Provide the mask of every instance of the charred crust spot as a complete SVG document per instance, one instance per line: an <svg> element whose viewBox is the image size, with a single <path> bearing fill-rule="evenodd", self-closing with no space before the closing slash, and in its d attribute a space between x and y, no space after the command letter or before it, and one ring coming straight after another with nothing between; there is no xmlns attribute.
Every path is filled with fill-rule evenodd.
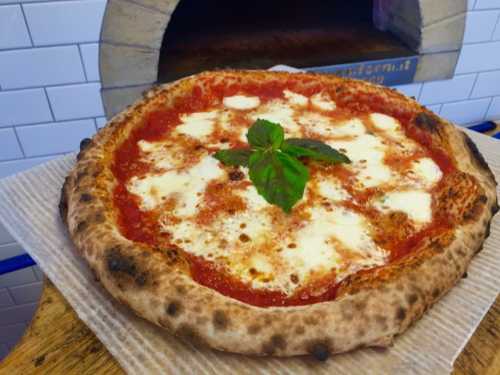
<svg viewBox="0 0 500 375"><path fill-rule="evenodd" d="M64 223L67 223L68 203L66 191L68 187L69 183L69 177L66 177L63 185L61 191L61 195L58 207L60 216Z"/></svg>
<svg viewBox="0 0 500 375"><path fill-rule="evenodd" d="M81 151L85 150L91 143L93 141L89 138L85 138L81 140L79 148L80 148L80 152Z"/></svg>
<svg viewBox="0 0 500 375"><path fill-rule="evenodd" d="M496 203L492 206L491 211L492 215L495 215L500 209L500 205L499 207L498 202L494 202Z"/></svg>
<svg viewBox="0 0 500 375"><path fill-rule="evenodd" d="M314 326L319 324L319 322L315 317L307 316L304 320L304 322L305 324Z"/></svg>
<svg viewBox="0 0 500 375"><path fill-rule="evenodd" d="M180 314L182 309L182 305L177 301L171 301L171 302L167 304L165 310L167 314L168 315L172 317L176 317Z"/></svg>
<svg viewBox="0 0 500 375"><path fill-rule="evenodd" d="M433 132L437 131L439 122L439 120L435 115L425 112L420 112L415 118L415 123L420 129L428 131Z"/></svg>
<svg viewBox="0 0 500 375"><path fill-rule="evenodd" d="M295 329L295 333L299 335L301 335L305 333L305 328L302 326L297 326Z"/></svg>
<svg viewBox="0 0 500 375"><path fill-rule="evenodd" d="M250 237L247 234L243 233L241 235L240 233L239 240L242 242L248 242L250 241Z"/></svg>
<svg viewBox="0 0 500 375"><path fill-rule="evenodd" d="M276 334L272 336L271 336L270 340L267 342L263 344L262 349L263 353L270 355L273 355L276 351L277 350L284 350L287 346L285 338L281 335L280 334Z"/></svg>
<svg viewBox="0 0 500 375"><path fill-rule="evenodd" d="M435 288L432 292L432 297L435 298L439 297L439 296L441 292L439 288Z"/></svg>
<svg viewBox="0 0 500 375"><path fill-rule="evenodd" d="M44 355L38 356L38 357L34 359L34 366L37 367L41 366L45 361L46 355L47 354L42 354Z"/></svg>
<svg viewBox="0 0 500 375"><path fill-rule="evenodd" d="M476 145L467 134L463 133L464 134L465 142L477 164L481 167L488 172L492 179L494 179L494 176L489 167L484 157L479 150Z"/></svg>
<svg viewBox="0 0 500 375"><path fill-rule="evenodd" d="M187 324L181 324L176 332L177 335L186 339L192 343L197 346L202 346L206 344L205 341L194 328Z"/></svg>
<svg viewBox="0 0 500 375"><path fill-rule="evenodd" d="M178 285L176 288L176 290L179 295L183 295L186 294L186 290L183 285Z"/></svg>
<svg viewBox="0 0 500 375"><path fill-rule="evenodd" d="M409 305L412 305L417 302L418 298L417 294L413 293L406 295L406 299Z"/></svg>
<svg viewBox="0 0 500 375"><path fill-rule="evenodd" d="M121 252L119 246L111 248L107 250L107 262L108 270L112 272L122 272L127 274L131 276L136 276L137 272L136 266L131 257L124 256Z"/></svg>
<svg viewBox="0 0 500 375"><path fill-rule="evenodd" d="M239 170L234 170L230 172L229 173L229 179L232 181L239 181L243 179L244 177L244 173Z"/></svg>
<svg viewBox="0 0 500 375"><path fill-rule="evenodd" d="M322 342L318 342L320 343L315 343L313 344L309 347L308 351L316 360L324 362L325 361L329 358L331 353L329 347L326 343Z"/></svg>
<svg viewBox="0 0 500 375"><path fill-rule="evenodd" d="M248 334L256 334L261 331L261 326L257 325L258 324L254 324L247 327L247 330Z"/></svg>
<svg viewBox="0 0 500 375"><path fill-rule="evenodd" d="M167 257L170 264L172 264L176 263L179 259L179 250L173 247L165 250L165 254Z"/></svg>
<svg viewBox="0 0 500 375"><path fill-rule="evenodd" d="M75 229L76 232L79 233L85 230L88 226L88 222L85 220L81 220L77 225Z"/></svg>
<svg viewBox="0 0 500 375"><path fill-rule="evenodd" d="M78 183L82 180L81 179L88 175L88 173L86 169L83 170L78 172L76 176L76 183Z"/></svg>
<svg viewBox="0 0 500 375"><path fill-rule="evenodd" d="M468 273L465 271L462 276L462 278L467 278L468 277Z"/></svg>
<svg viewBox="0 0 500 375"><path fill-rule="evenodd" d="M119 275L120 274L124 274L129 276L133 278L135 282L138 286L144 286L147 282L147 272L139 272L133 257L129 256L125 256L121 253L119 245L111 248L106 251L106 262L108 270L113 274Z"/></svg>
<svg viewBox="0 0 500 375"><path fill-rule="evenodd" d="M105 221L105 217L103 213L101 212L99 212L95 214L94 218L94 222L97 223L103 223Z"/></svg>
<svg viewBox="0 0 500 375"><path fill-rule="evenodd" d="M139 274L135 279L136 284L139 286L144 286L146 284L147 280L147 273L143 272L144 273Z"/></svg>
<svg viewBox="0 0 500 375"><path fill-rule="evenodd" d="M397 320L401 321L405 319L406 317L406 309L402 307L399 307L396 312L396 316L395 316Z"/></svg>
<svg viewBox="0 0 500 375"><path fill-rule="evenodd" d="M82 202L86 203L92 201L93 197L92 195L87 193L82 193L84 194L81 194L80 198L80 202Z"/></svg>
<svg viewBox="0 0 500 375"><path fill-rule="evenodd" d="M84 154L85 150L89 147L92 142L93 141L89 138L84 138L80 143L80 151L77 155L77 160L80 160Z"/></svg>
<svg viewBox="0 0 500 375"><path fill-rule="evenodd" d="M229 325L229 320L226 313L224 311L220 310L216 310L213 315L213 317L212 321L215 328L221 330L225 330Z"/></svg>

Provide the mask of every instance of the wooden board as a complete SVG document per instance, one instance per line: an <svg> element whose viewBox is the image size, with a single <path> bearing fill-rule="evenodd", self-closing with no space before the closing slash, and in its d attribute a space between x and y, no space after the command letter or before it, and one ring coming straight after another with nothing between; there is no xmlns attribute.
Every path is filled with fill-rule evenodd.
<svg viewBox="0 0 500 375"><path fill-rule="evenodd" d="M0 363L0 374L103 374L125 374L116 361L96 337L78 317L72 308L57 290L51 282L46 281L39 307L34 319L21 341L4 361ZM493 375L500 375L500 298L498 298L456 362L452 375L472 375L476 374Z"/></svg>

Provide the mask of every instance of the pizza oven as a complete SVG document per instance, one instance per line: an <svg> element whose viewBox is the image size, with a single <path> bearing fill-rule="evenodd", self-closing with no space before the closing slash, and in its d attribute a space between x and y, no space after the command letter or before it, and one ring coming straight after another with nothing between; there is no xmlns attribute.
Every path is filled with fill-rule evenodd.
<svg viewBox="0 0 500 375"><path fill-rule="evenodd" d="M100 55L100 71L102 83L102 94L107 116L111 116L124 108L154 84L167 82L205 70L226 68L265 69L281 64L312 71L323 72L364 79L381 84L392 85L447 78L453 75L462 44L465 22L466 0L330 0L277 0L273 1L255 0L250 8L247 3L224 0L214 2L191 0L108 0L101 34Z"/></svg>

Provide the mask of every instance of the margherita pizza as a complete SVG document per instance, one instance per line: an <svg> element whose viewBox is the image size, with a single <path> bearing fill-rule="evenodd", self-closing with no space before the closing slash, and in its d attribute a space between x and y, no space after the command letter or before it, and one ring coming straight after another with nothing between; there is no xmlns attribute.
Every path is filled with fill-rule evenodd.
<svg viewBox="0 0 500 375"><path fill-rule="evenodd" d="M142 99L111 120L92 140L83 141L77 162L63 186L60 209L74 244L109 293L142 317L173 333L220 350L247 354L286 356L311 354L322 361L332 354L366 346L388 346L461 278L488 235L491 218L498 209L494 175L468 136L413 100L393 90L360 81L322 75L257 71L221 71L198 74L151 90Z"/></svg>

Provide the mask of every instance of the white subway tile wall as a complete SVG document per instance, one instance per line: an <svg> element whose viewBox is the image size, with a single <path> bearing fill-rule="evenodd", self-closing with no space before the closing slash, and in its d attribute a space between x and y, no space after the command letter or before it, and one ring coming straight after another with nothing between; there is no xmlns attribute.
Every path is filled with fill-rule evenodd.
<svg viewBox="0 0 500 375"><path fill-rule="evenodd" d="M98 42L106 0L0 0L0 179L47 161L56 156L76 149L81 139L91 135L106 123L99 94ZM489 119L500 119L500 0L469 0L465 37L465 41L454 78L450 80L396 86L398 90L419 100L431 110L461 125ZM0 276L0 359L11 349L25 328L35 310L43 276L39 268L36 266ZM24 251L0 224L0 260L20 254Z"/></svg>
<svg viewBox="0 0 500 375"><path fill-rule="evenodd" d="M24 21L22 10L19 5L7 5L0 8L0 26L0 49L11 48L31 47L31 43L27 27Z"/></svg>
<svg viewBox="0 0 500 375"><path fill-rule="evenodd" d="M56 153L65 153L77 149L82 139L91 136L95 131L95 123L93 119L87 119L85 120L80 120L64 122L57 122L39 125L18 127L17 131L19 139L23 146L26 156L43 156Z"/></svg>
<svg viewBox="0 0 500 375"><path fill-rule="evenodd" d="M27 124L51 121L53 119L46 94L43 88L8 91L0 91L0 126L7 126Z"/></svg>
<svg viewBox="0 0 500 375"><path fill-rule="evenodd" d="M92 42L99 39L100 28L106 4L106 0L75 0L73 1L63 1L23 5L26 17L27 23L32 35L34 46L64 44L79 42Z"/></svg>
<svg viewBox="0 0 500 375"><path fill-rule="evenodd" d="M23 153L21 149L15 133L13 128L5 128L0 130L0 160L6 160L10 159L23 158Z"/></svg>
<svg viewBox="0 0 500 375"><path fill-rule="evenodd" d="M488 118L499 119L500 119L500 96L493 98L489 109L487 115Z"/></svg>
<svg viewBox="0 0 500 375"><path fill-rule="evenodd" d="M104 117L100 89L98 62L98 42L106 0L37 1L33 0L0 0L0 178L11 175L47 161L56 156L76 149L81 139L93 135ZM35 266L0 276L0 360L11 350L25 330L36 308L42 287L43 273ZM0 260L23 254L24 250L0 224Z"/></svg>
<svg viewBox="0 0 500 375"><path fill-rule="evenodd" d="M47 92L52 109L56 120L65 120L77 118L86 118L100 116L104 116L104 112L100 92L101 87L99 83L84 84L53 87L47 88Z"/></svg>

